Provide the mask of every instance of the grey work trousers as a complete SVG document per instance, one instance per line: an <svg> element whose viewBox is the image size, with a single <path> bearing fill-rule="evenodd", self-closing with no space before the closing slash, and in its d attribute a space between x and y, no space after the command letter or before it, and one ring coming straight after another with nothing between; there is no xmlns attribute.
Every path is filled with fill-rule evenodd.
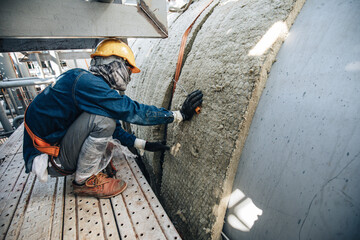
<svg viewBox="0 0 360 240"><path fill-rule="evenodd" d="M110 118L98 115L91 114L84 112L74 121L67 131L60 144L60 151L59 155L55 160L55 162L61 164L61 168L67 171L75 172L80 164L81 167L81 163L77 161L79 161L79 157L84 141L90 136L94 138L104 138L111 137L115 131L116 125L116 121ZM62 176L52 167L48 169L49 175L54 176Z"/></svg>

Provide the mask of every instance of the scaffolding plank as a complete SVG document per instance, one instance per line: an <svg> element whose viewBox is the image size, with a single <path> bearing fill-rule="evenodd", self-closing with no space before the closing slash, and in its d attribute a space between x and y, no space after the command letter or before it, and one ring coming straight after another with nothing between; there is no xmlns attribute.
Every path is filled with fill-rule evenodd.
<svg viewBox="0 0 360 240"><path fill-rule="evenodd" d="M104 232L102 220L100 213L99 205L99 201L97 198L81 196L77 196L77 209L78 227L77 231L80 239L104 239Z"/></svg>
<svg viewBox="0 0 360 240"><path fill-rule="evenodd" d="M111 201L114 211L115 219L116 217L116 222L120 232L121 239L131 240L135 240L139 239L136 236L135 229L133 228L131 219L126 208L126 206L124 202L123 196L122 194L112 198Z"/></svg>
<svg viewBox="0 0 360 240"><path fill-rule="evenodd" d="M65 179L65 203L63 225L63 239L77 239L76 232L77 219L76 216L76 198L73 193L72 186L73 176L67 176Z"/></svg>
<svg viewBox="0 0 360 240"><path fill-rule="evenodd" d="M150 205L150 207L154 213L156 219L159 223L167 239L176 239L174 240L181 239L181 238L176 229L157 198L155 194L152 190L134 159L132 160L128 160L128 163L130 167L132 172L136 179L143 193L146 200Z"/></svg>
<svg viewBox="0 0 360 240"><path fill-rule="evenodd" d="M64 197L64 190L65 178L60 176L57 180L55 188L55 204L53 214L52 226L51 235L51 239L55 240L62 239L62 235L63 217Z"/></svg>
<svg viewBox="0 0 360 240"><path fill-rule="evenodd" d="M20 151L22 152L22 141L23 131L21 127L20 126L0 148L0 164L1 170L2 172L11 161L11 157L13 156Z"/></svg>
<svg viewBox="0 0 360 240"><path fill-rule="evenodd" d="M24 190L25 184L27 182L28 176L23 170L23 167L18 172L13 174L15 175L20 173L20 175L13 178L16 178L11 180L11 174L2 179L0 185L0 189L2 189L0 194L1 198L0 205L0 217L1 221L0 230L0 237L3 239L10 226L10 223L14 216L20 200Z"/></svg>
<svg viewBox="0 0 360 240"><path fill-rule="evenodd" d="M19 139L22 139L24 127L21 124L15 131L7 140L5 143L0 146L0 160L4 158L5 156L9 154L9 150L11 149L20 142Z"/></svg>
<svg viewBox="0 0 360 240"><path fill-rule="evenodd" d="M118 170L117 177L122 179L126 181L128 185L127 189L123 192L122 196L126 207L128 216L130 216L132 226L135 230L136 236L140 239L166 239L161 227L154 214L154 213L150 207L151 206L140 187L128 163L124 158L122 159L116 159L118 160L113 162ZM120 232L123 239L123 232L120 227ZM144 179L145 183L147 181Z"/></svg>
<svg viewBox="0 0 360 240"><path fill-rule="evenodd" d="M26 211L24 218L24 221L20 230L19 239L49 239L51 234L51 226L55 204L55 200L54 196L56 192L55 188L56 182L56 178L50 178L47 183L43 183L36 179L30 198Z"/></svg>
<svg viewBox="0 0 360 240"><path fill-rule="evenodd" d="M101 215L103 219L103 225L105 237L106 239L113 240L120 239L119 234L116 223L115 218L111 204L111 200L109 199L100 199L100 205Z"/></svg>
<svg viewBox="0 0 360 240"><path fill-rule="evenodd" d="M7 232L5 239L9 240L18 239L19 234L24 220L24 217L29 200L33 186L35 181L35 176L32 174L30 174L26 176L26 183L23 189L21 196L17 205L15 206L16 208L15 212L11 221L11 223ZM21 188L21 186L18 187Z"/></svg>
<svg viewBox="0 0 360 240"><path fill-rule="evenodd" d="M14 161L10 161L9 165L8 166L5 170L1 172L2 176L0 179L0 190L1 188L0 197L1 200L0 205L0 214L2 217L2 213L6 207L6 202L15 200L15 196L13 196L13 190L15 185L19 179L21 175L22 172L24 172L23 167L22 157L19 153L19 155L15 155L14 157L9 157ZM19 180L22 180L22 176L21 179Z"/></svg>

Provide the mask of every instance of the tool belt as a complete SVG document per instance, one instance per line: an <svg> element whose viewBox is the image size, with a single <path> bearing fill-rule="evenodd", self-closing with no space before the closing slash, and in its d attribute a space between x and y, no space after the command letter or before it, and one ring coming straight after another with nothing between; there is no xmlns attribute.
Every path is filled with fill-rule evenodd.
<svg viewBox="0 0 360 240"><path fill-rule="evenodd" d="M34 134L28 126L25 120L26 112L25 110L24 119L24 125L27 132L32 140L33 144L33 145L37 150L41 152L49 155L49 161L54 169L59 173L64 176L69 175L73 173L73 171L67 171L61 168L55 163L54 158L58 156L60 151L60 147L56 145L52 145L48 143L39 137Z"/></svg>

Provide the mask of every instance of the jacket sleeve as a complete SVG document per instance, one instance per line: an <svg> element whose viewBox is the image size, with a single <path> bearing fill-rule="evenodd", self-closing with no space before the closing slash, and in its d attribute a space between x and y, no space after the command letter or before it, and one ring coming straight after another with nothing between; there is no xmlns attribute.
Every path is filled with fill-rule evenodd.
<svg viewBox="0 0 360 240"><path fill-rule="evenodd" d="M89 73L80 77L73 87L73 99L77 107L84 111L94 114L101 115L131 123L141 125L154 125L170 123L174 121L174 117L172 112L167 110L164 108L159 108L149 105L141 104L131 99L125 95L121 95L116 91L110 88L102 78L95 76Z"/></svg>
<svg viewBox="0 0 360 240"><path fill-rule="evenodd" d="M121 123L118 121L116 121L116 128L113 135L113 138L118 139L121 143L122 145L130 147L134 146L134 143L136 138L134 135L127 132L121 127Z"/></svg>

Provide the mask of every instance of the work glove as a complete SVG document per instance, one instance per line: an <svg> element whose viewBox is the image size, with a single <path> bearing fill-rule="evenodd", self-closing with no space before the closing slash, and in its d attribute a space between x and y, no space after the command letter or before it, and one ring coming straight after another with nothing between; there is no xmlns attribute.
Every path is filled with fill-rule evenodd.
<svg viewBox="0 0 360 240"><path fill-rule="evenodd" d="M184 121L186 120L190 120L193 116L195 113L195 109L201 105L203 100L202 98L203 96L202 92L200 90L196 90L187 96L186 100L184 102L180 111Z"/></svg>
<svg viewBox="0 0 360 240"><path fill-rule="evenodd" d="M145 150L153 152L161 151L170 150L170 147L160 142L146 142L145 146Z"/></svg>

